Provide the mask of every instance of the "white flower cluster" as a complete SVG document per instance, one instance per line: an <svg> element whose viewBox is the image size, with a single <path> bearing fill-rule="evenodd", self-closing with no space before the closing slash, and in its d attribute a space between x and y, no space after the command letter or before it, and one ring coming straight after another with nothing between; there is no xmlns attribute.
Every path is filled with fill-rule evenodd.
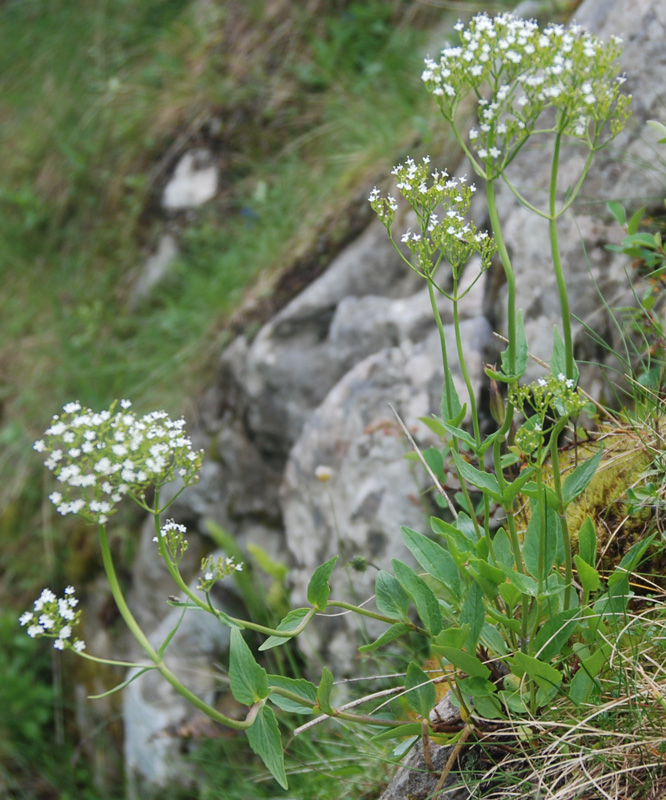
<svg viewBox="0 0 666 800"><path fill-rule="evenodd" d="M211 556L202 559L201 568L203 575L199 580L198 590L209 592L217 581L223 579L233 572L241 572L243 569L243 563L236 563L235 559L231 557L218 557L217 559Z"/></svg>
<svg viewBox="0 0 666 800"><path fill-rule="evenodd" d="M608 44L574 24L567 28L553 23L540 30L537 22L518 18L508 12L492 18L483 13L473 17L467 29L461 21L455 26L460 38L460 45L443 48L439 61L426 58L422 79L438 102L445 118L452 122L460 101L471 91L480 98L478 111L479 125L468 132L478 157L483 162L489 175L498 174L533 131L546 108L553 107L557 110L557 131L581 139L594 147L606 124L610 121L610 135L614 136L620 131L627 117L630 98L619 92L624 79L618 76L617 60L621 52L621 40L614 36ZM488 90L491 100L483 96Z"/></svg>
<svg viewBox="0 0 666 800"><path fill-rule="evenodd" d="M97 414L75 402L65 404L62 415L54 416L51 425L45 432L45 438L36 442L33 447L37 452L49 454L44 465L52 471L62 488L49 496L61 515L79 514L91 522L104 523L123 497L128 495L142 500L148 487L158 487L178 477L188 486L197 481L203 455L194 451L190 440L184 433L185 420L172 420L163 410L138 417L130 410L131 402L124 400Z"/></svg>
<svg viewBox="0 0 666 800"><path fill-rule="evenodd" d="M85 642L73 636L73 629L79 623L80 611L74 611L79 602L74 596L75 590L71 585L65 589L63 597L59 598L48 588L43 590L39 598L34 602L33 611L27 611L22 614L19 620L21 626L27 626L27 634L32 638L46 637L54 639L54 648L61 650L68 648L81 653L85 648Z"/></svg>
<svg viewBox="0 0 666 800"><path fill-rule="evenodd" d="M185 526L177 523L173 519L165 521L167 522L161 527L159 537L153 537L153 541L159 544L160 540L163 540L166 552L172 563L177 564L181 561L183 556L187 549L188 543L185 537L187 530ZM160 552L163 552L160 547Z"/></svg>
<svg viewBox="0 0 666 800"><path fill-rule="evenodd" d="M446 170L429 172L430 157L426 156L417 164L411 157L393 169L392 174L397 178L397 188L416 213L420 230L415 232L410 229L401 235L401 241L413 253L416 269L423 277L432 276L444 256L454 271L458 273L474 253L481 255L482 269L487 267L496 248L494 241L486 231L478 232L474 224L466 218L476 186L467 184L465 176L458 179L449 176ZM372 207L389 232L394 218L391 211L395 202L392 197L382 198L378 190L374 189L369 198Z"/></svg>

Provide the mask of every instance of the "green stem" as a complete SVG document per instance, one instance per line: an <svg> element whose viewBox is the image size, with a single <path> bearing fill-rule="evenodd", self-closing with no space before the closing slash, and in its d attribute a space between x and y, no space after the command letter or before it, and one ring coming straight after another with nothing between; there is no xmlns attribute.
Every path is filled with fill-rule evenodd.
<svg viewBox="0 0 666 800"><path fill-rule="evenodd" d="M446 412L446 416L450 419L454 418L454 414L451 395L446 389L447 378L450 373L444 328L436 301L434 290L434 283L430 275L427 275L427 282L430 301L440 338L440 346L441 350L444 375L444 392L446 400L447 408L441 410ZM482 536L481 530L476 516L473 512L473 507L467 486L459 471L457 470L458 477L464 497L478 537ZM455 452L459 454L459 447L457 439L453 437L452 446ZM461 360L461 367L463 363Z"/></svg>
<svg viewBox="0 0 666 800"><path fill-rule="evenodd" d="M467 368L463 349L460 322L458 296L458 281L454 274L453 295L453 317L456 345L457 353L463 378L465 382L468 394L472 419L474 436L478 450L481 445L481 440L477 406L474 389Z"/></svg>
<svg viewBox="0 0 666 800"><path fill-rule="evenodd" d="M351 604L341 601L331 601L327 603L327 609L333 607L341 608L358 614L390 624L394 624L401 621L366 609L362 607ZM404 624L410 624L416 632L427 634L427 631L417 626L413 623L409 622Z"/></svg>
<svg viewBox="0 0 666 800"><path fill-rule="evenodd" d="M564 612L570 608L570 601L573 582L572 553L571 540L566 517L566 509L563 498L559 464L559 455L557 441L561 428L555 427L551 435L550 443L551 463L553 475L553 487L558 500L558 516L560 521L565 563L565 585L563 605Z"/></svg>
<svg viewBox="0 0 666 800"><path fill-rule="evenodd" d="M222 714L200 698L184 685L180 681L163 662L159 654L153 647L133 616L126 602L118 580L110 550L106 529L104 525L99 525L99 535L103 564L115 603L127 627L135 639L144 650L164 679L183 697L196 708L203 712L212 719L228 727L239 730L249 728L254 722L262 704L256 704L250 708L245 720L236 720Z"/></svg>
<svg viewBox="0 0 666 800"><path fill-rule="evenodd" d="M566 284L561 263L557 227L557 182L561 141L561 132L556 136L551 169L549 203L549 227L551 252L560 302L564 338L565 354L565 372L568 379L574 378L573 342L571 324L571 315Z"/></svg>
<svg viewBox="0 0 666 800"><path fill-rule="evenodd" d="M243 629L248 629L267 636L278 636L285 639L297 637L305 628L316 613L316 608L311 608L298 626L290 631L279 630L246 620L235 618L218 611L209 603L204 602L198 595L194 593L183 579L177 566L171 559L167 548L162 536L158 514L154 513L155 528L159 551L174 582L178 587L192 602L198 608L219 618L224 622L229 621Z"/></svg>
<svg viewBox="0 0 666 800"><path fill-rule="evenodd" d="M486 191L490 220L499 255L505 274L507 286L507 336L509 341L508 348L508 373L514 376L516 372L516 288L515 275L503 237L497 209L494 181L486 182Z"/></svg>
<svg viewBox="0 0 666 800"><path fill-rule="evenodd" d="M332 718L343 719L349 721L386 727L397 727L405 724L405 720L394 720L360 714L356 714L340 710L333 709L333 713L323 714ZM271 687L271 693L287 698L298 704L311 708L314 710L319 710L316 702L307 699L296 693L281 687Z"/></svg>

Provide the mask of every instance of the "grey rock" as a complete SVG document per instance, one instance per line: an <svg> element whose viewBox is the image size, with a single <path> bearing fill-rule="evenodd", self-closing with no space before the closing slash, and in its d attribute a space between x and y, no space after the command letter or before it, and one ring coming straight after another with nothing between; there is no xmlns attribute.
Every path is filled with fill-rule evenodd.
<svg viewBox="0 0 666 800"><path fill-rule="evenodd" d="M413 563L399 531L402 525L425 531L428 505L419 497L425 486L423 470L402 458L410 448L389 405L393 406L422 448L437 443L418 417L428 416L439 406L443 376L437 330L421 342L383 350L356 365L331 391L308 420L287 461L281 495L286 542L294 564L291 572L292 600L296 606L306 603L307 584L316 566L338 553L341 562L331 578L332 598L354 603L364 602L372 597L376 569L391 569L392 558ZM352 674L360 636L376 637L386 626L347 613L316 619L308 631L306 648L318 654L336 674ZM489 345L491 333L485 319L470 319L462 324L468 351L467 363L473 375L481 375L482 354ZM363 556L373 567L359 574L345 566L353 556ZM332 469L332 478L322 486L315 473L320 464ZM461 397L466 391L456 360L452 359L454 379ZM452 337L452 327L447 326L447 334Z"/></svg>
<svg viewBox="0 0 666 800"><path fill-rule="evenodd" d="M185 152L178 162L171 178L164 189L162 197L162 207L168 211L178 211L199 206L213 198L217 192L218 182L218 172L211 152L204 148L198 148Z"/></svg>
<svg viewBox="0 0 666 800"><path fill-rule="evenodd" d="M470 800L473 796L471 789L467 787L456 769L452 769L439 792L434 794L438 784L438 778L454 748L453 746L442 746L429 742L431 760L435 771L432 775L426 767L422 743L418 742L410 752L387 788L378 800Z"/></svg>
<svg viewBox="0 0 666 800"><path fill-rule="evenodd" d="M130 310L135 311L145 299L150 295L152 291L166 276L172 263L178 254L177 242L174 236L169 233L165 233L160 236L156 251L146 261L132 292L129 302Z"/></svg>
<svg viewBox="0 0 666 800"><path fill-rule="evenodd" d="M172 783L183 786L193 779L193 773L186 768L181 755L181 738L172 731L193 716L192 706L171 687L157 671L150 671L138 677L139 669L135 668L128 672L127 678L136 678L123 691L123 714L125 726L124 752L129 796L135 798L142 796L142 789L146 784L163 788ZM219 687L214 665L216 660L228 652L230 633L229 628L221 624L211 615L195 610L186 610L184 618L182 609L171 608L150 636L151 645L157 649L177 626L177 630L165 652L164 663L191 691L212 705ZM215 601L231 610L234 600L227 594L215 595ZM144 655L141 663L150 663ZM196 580L190 587L196 590Z"/></svg>

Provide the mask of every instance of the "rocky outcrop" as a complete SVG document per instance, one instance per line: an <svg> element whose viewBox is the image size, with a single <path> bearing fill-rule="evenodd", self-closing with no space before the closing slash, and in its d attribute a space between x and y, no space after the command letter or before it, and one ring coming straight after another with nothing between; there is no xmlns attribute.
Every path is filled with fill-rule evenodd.
<svg viewBox="0 0 666 800"><path fill-rule="evenodd" d="M375 567L390 567L390 559L405 557L399 526L424 527L421 473L401 458L408 448L389 405L393 406L421 446L429 443L429 434L417 418L438 411L442 377L437 336L423 286L393 250L381 225L374 223L333 261L326 271L255 334L238 336L222 353L218 381L205 395L197 436L208 452L201 483L181 496L169 513L205 535L206 519L212 519L233 534L241 545L253 540L280 561L288 561L293 602L302 603L313 568L336 552L343 556L334 578L334 595L365 601L371 594ZM659 173L654 167L656 135L644 127L648 118L666 120L659 96L665 67L666 8L657 0L586 0L577 13L579 21L604 38L619 32L625 40L624 62L635 113L626 131L600 155L571 214L560 220L560 240L574 314L614 347L614 326L598 297L600 291L611 305L627 297L626 258L608 253L604 244L621 240L623 233L605 210L606 199L621 199L634 208L664 194ZM524 308L530 350L548 360L559 309L554 279L548 269L548 230L504 191L499 198L500 215L518 279L519 306ZM482 362L496 360L492 331L504 329L501 273L490 271L467 298L463 311L467 361L480 394L486 389ZM373 633L349 628L349 615L315 620L306 646L318 651L337 675L351 671L359 637ZM517 165L512 178L533 198L547 185L547 165L539 151ZM595 361L605 355L579 324L575 344L580 359ZM152 591L143 578L153 554L142 549L134 567L136 584L147 597ZM162 713L134 690L132 702L136 715ZM356 554L365 557L371 565L366 573L351 572L341 564ZM576 173L578 155L571 153L563 161L561 187ZM147 775L151 758L166 760L163 747L151 757L147 744L136 767ZM128 716L128 740L134 748L142 734ZM589 373L583 376L586 389L601 393L600 380ZM323 485L314 474L320 464L332 469L332 478ZM161 707L173 701L164 696Z"/></svg>

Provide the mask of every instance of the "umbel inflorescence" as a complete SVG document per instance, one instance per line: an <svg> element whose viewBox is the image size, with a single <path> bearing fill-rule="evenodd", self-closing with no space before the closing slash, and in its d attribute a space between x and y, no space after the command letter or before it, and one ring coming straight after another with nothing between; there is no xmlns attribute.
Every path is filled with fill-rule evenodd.
<svg viewBox="0 0 666 800"><path fill-rule="evenodd" d="M28 635L32 638L52 638L56 649L72 649L80 653L85 649L85 642L75 637L73 631L80 618L80 611L75 610L79 600L74 596L75 590L71 585L65 589L63 597L59 598L48 588L43 590L40 596L34 603L32 611L27 611L22 614L19 621L21 625L27 628Z"/></svg>
<svg viewBox="0 0 666 800"><path fill-rule="evenodd" d="M98 414L74 401L65 405L62 414L54 416L44 438L35 443L34 449L47 455L44 465L53 472L61 487L49 496L61 515L77 514L92 522L104 524L125 495L144 505L148 488L157 488L177 478L186 486L197 482L203 454L193 450L191 440L184 434L184 419L172 420L164 411L155 411L140 417L131 411L131 401L123 400Z"/></svg>
<svg viewBox="0 0 666 800"><path fill-rule="evenodd" d="M508 12L491 18L485 14L476 15L467 27L460 21L455 27L460 43L443 48L439 60L426 58L422 79L436 100L444 117L453 123L460 102L471 92L476 96L478 105L478 122L468 134L478 171L490 176L500 174L513 158L524 142L534 133L554 131L580 140L592 149L597 149L621 130L628 115L630 96L621 94L621 86L626 78L618 75L617 59L621 51L621 39L613 36L607 43L573 23L568 28L552 23L540 31L537 21L517 18ZM543 117L547 107L555 110L555 120Z"/></svg>

